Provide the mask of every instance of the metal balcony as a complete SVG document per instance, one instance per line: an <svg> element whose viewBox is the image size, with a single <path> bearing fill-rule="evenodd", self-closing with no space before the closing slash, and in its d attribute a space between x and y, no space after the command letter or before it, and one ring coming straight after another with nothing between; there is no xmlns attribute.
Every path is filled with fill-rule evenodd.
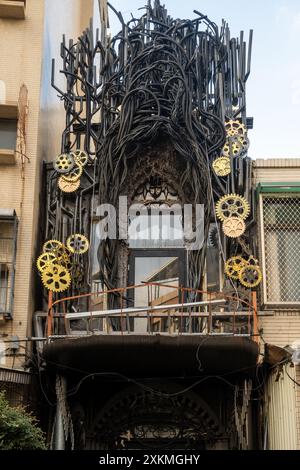
<svg viewBox="0 0 300 470"><path fill-rule="evenodd" d="M253 303L233 297L186 288L163 285L163 294L153 298L153 289L162 288L161 284L149 283L142 285L66 298L53 301L50 294L48 315L37 313L35 319L37 336L45 335L46 343L41 350L49 367L76 368L90 372L97 370L140 375L146 373L172 375L180 370L189 375L199 373L198 351L201 350L201 363L204 357L205 371L223 373L229 369L252 368L256 365L258 354L257 313ZM135 292L135 299L142 290L149 293L148 305L138 306L130 300ZM107 308L108 302L115 301L114 308ZM173 293L166 294L166 289ZM91 308L83 310L86 305Z"/></svg>

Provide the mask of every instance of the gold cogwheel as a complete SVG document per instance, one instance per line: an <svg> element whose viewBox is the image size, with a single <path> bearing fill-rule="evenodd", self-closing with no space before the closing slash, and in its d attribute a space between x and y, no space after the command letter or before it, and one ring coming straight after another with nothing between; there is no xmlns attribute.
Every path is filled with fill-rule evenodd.
<svg viewBox="0 0 300 470"><path fill-rule="evenodd" d="M227 260L226 264L225 265L225 272L230 278L235 279L239 279L239 274L241 269L247 265L247 261L243 258L240 256L236 256Z"/></svg>
<svg viewBox="0 0 300 470"><path fill-rule="evenodd" d="M79 150L75 150L77 151L72 152L72 155L76 164L81 166L84 167L88 162L88 155L85 151Z"/></svg>
<svg viewBox="0 0 300 470"><path fill-rule="evenodd" d="M75 164L75 162L71 154L66 153L58 156L55 161L54 166L55 170L59 173L64 174L68 173L74 168Z"/></svg>
<svg viewBox="0 0 300 470"><path fill-rule="evenodd" d="M87 238L83 235L79 234L72 234L67 240L67 246L72 253L79 254L83 254L88 251L89 247L89 242Z"/></svg>
<svg viewBox="0 0 300 470"><path fill-rule="evenodd" d="M82 166L80 166L76 164L76 165L67 175L63 175L62 178L67 182L75 182L79 180L82 175L83 171L83 170Z"/></svg>
<svg viewBox="0 0 300 470"><path fill-rule="evenodd" d="M71 281L71 276L69 272L65 267L55 264L49 264L45 269L42 274L42 281L45 287L49 290L53 292L62 292L66 290L70 287Z"/></svg>
<svg viewBox="0 0 300 470"><path fill-rule="evenodd" d="M250 288L254 288L258 286L261 283L262 279L262 273L260 267L257 265L246 265L240 270L239 275L238 277L241 284L246 287Z"/></svg>
<svg viewBox="0 0 300 470"><path fill-rule="evenodd" d="M238 120L230 120L225 123L225 128L227 136L233 136L240 135L245 136L247 131L244 124Z"/></svg>
<svg viewBox="0 0 300 470"><path fill-rule="evenodd" d="M219 176L223 177L228 175L231 173L231 169L230 158L226 157L219 157L212 163L213 169L217 176Z"/></svg>
<svg viewBox="0 0 300 470"><path fill-rule="evenodd" d="M58 181L58 185L61 191L62 191L66 193L70 193L74 192L78 190L80 186L80 178L76 181L67 181L61 176Z"/></svg>
<svg viewBox="0 0 300 470"><path fill-rule="evenodd" d="M63 245L60 241L56 240L49 240L45 242L43 246L43 251L44 253L49 252L53 252L57 250L58 249L63 247Z"/></svg>
<svg viewBox="0 0 300 470"><path fill-rule="evenodd" d="M255 266L259 265L259 260L253 257L255 256L252 255L250 256L249 257L247 263L248 265Z"/></svg>
<svg viewBox="0 0 300 470"><path fill-rule="evenodd" d="M222 227L224 234L228 237L233 238L237 238L244 234L246 227L244 220L240 218L236 217L230 217L225 220Z"/></svg>
<svg viewBox="0 0 300 470"><path fill-rule="evenodd" d="M243 219L243 220L247 218L250 212L250 207L248 201L243 197L236 194L224 195L217 203L216 206L216 214L219 219L223 221L230 217L235 217Z"/></svg>
<svg viewBox="0 0 300 470"><path fill-rule="evenodd" d="M231 157L238 157L243 154L248 150L250 143L248 138L244 136L241 136L237 135L228 138L222 150L222 156Z"/></svg>
<svg viewBox="0 0 300 470"><path fill-rule="evenodd" d="M53 262L57 259L55 254L53 253L55 252L49 252L41 254L37 260L37 267L40 272L43 272L47 266Z"/></svg>

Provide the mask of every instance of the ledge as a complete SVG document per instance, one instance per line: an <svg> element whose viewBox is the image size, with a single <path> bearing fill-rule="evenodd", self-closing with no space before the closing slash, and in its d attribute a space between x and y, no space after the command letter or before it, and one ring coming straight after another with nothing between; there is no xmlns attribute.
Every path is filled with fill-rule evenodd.
<svg viewBox="0 0 300 470"><path fill-rule="evenodd" d="M0 0L0 18L22 19L25 19L25 8L26 0Z"/></svg>
<svg viewBox="0 0 300 470"><path fill-rule="evenodd" d="M0 166L3 165L13 165L16 163L15 152L14 150L4 149L0 149Z"/></svg>
<svg viewBox="0 0 300 470"><path fill-rule="evenodd" d="M16 102L0 102L0 118L3 119L18 119L18 103Z"/></svg>
<svg viewBox="0 0 300 470"><path fill-rule="evenodd" d="M206 374L221 374L225 373L233 375L235 371L243 370L244 375L250 376L255 372L259 352L257 344L248 337L189 335L178 336L160 335L129 335L115 336L111 335L103 336L94 335L89 337L58 339L44 346L43 357L50 369L57 367L65 371L71 368L83 370L88 373L99 372L115 372L130 376L147 376L163 377L180 375L187 377L199 374L199 356L203 368Z"/></svg>

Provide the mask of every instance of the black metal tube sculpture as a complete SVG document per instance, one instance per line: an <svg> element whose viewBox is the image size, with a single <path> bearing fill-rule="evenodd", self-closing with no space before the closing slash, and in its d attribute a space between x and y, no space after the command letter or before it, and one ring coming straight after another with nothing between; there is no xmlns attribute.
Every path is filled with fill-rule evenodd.
<svg viewBox="0 0 300 470"><path fill-rule="evenodd" d="M205 236L207 240L210 221L215 220L215 203L224 195L234 193L244 197L251 203L251 161L246 157L248 148L247 129L251 123L246 116L246 82L250 74L252 30L247 48L242 31L239 38L231 38L228 25L224 21L220 29L205 16L196 11L194 20L172 19L159 1L155 0L153 5L149 0L144 16L125 23L121 14L108 4L121 22L121 31L111 39L106 33L106 19L102 19L102 37L99 41L99 30L94 38L92 27L85 31L76 43L63 41L61 47L62 68L60 72L65 76L67 86L65 93L55 85L55 65L53 60L52 84L63 101L66 112L66 127L62 135L62 153L66 154L81 148L88 154L88 161L83 165L79 188L75 191L73 185L79 178L78 173L71 174L69 191L65 180L57 187L59 172L51 169L48 175L48 209L47 238L63 240L75 233L89 236L92 210L98 202L118 205L118 199L127 180L130 166L135 159L144 155L144 147L166 141L172 147L182 165L179 184L190 202L205 205ZM101 281L110 288L118 286L118 255L121 241L106 239L99 244L98 255ZM189 287L200 288L206 253L206 242L203 249L189 252L188 277ZM247 238L222 238L225 256L243 251L242 246L249 250ZM231 160L231 173L222 170L223 161L213 164L219 157ZM88 269L85 267L85 285L89 282ZM79 249L77 268L83 264ZM240 124L241 134L235 130L235 123Z"/></svg>

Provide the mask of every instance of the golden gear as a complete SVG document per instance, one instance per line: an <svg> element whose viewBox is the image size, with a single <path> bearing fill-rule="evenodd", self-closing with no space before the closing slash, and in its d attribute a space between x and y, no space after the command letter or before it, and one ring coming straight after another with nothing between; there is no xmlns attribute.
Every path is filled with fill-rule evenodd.
<svg viewBox="0 0 300 470"><path fill-rule="evenodd" d="M71 271L73 265L71 260L69 256L66 254L64 254L64 255L60 257L55 259L52 263L52 264L61 266L65 268L69 271Z"/></svg>
<svg viewBox="0 0 300 470"><path fill-rule="evenodd" d="M74 192L78 190L80 186L80 179L74 182L67 181L62 177L60 177L58 181L58 185L60 190L66 193L70 193Z"/></svg>
<svg viewBox="0 0 300 470"><path fill-rule="evenodd" d="M55 254L53 252L49 252L41 254L37 260L37 267L40 272L43 272L49 264L53 263L56 259L57 259Z"/></svg>
<svg viewBox="0 0 300 470"><path fill-rule="evenodd" d="M237 136L229 137L222 150L222 156L227 157L238 157L243 154L248 150L250 143L248 138L243 136L235 135Z"/></svg>
<svg viewBox="0 0 300 470"><path fill-rule="evenodd" d="M55 264L49 264L45 269L42 274L42 281L45 287L49 290L53 292L62 292L68 289L71 283L71 276L69 272L65 267Z"/></svg>
<svg viewBox="0 0 300 470"><path fill-rule="evenodd" d="M62 154L57 157L55 162L54 165L55 170L59 173L64 174L68 173L74 168L75 164L74 160L71 154Z"/></svg>
<svg viewBox="0 0 300 470"><path fill-rule="evenodd" d="M236 217L231 217L226 219L223 223L223 224L222 228L225 235L230 238L237 238L244 234L246 227L244 220L240 218Z"/></svg>
<svg viewBox="0 0 300 470"><path fill-rule="evenodd" d="M249 257L247 263L248 265L255 266L259 265L259 260L253 257L255 256L252 255L250 256Z"/></svg>
<svg viewBox="0 0 300 470"><path fill-rule="evenodd" d="M56 255L57 262L60 264L66 264L70 262L70 257L71 253L70 252L66 246L62 244L63 245L52 252Z"/></svg>
<svg viewBox="0 0 300 470"><path fill-rule="evenodd" d="M247 261L243 258L240 256L236 256L227 260L226 264L225 265L225 272L230 278L235 279L239 279L239 274L241 269L247 265Z"/></svg>
<svg viewBox="0 0 300 470"><path fill-rule="evenodd" d="M248 201L243 197L236 194L229 194L231 195L226 195L221 198L216 205L216 214L219 219L223 221L230 217L235 217L243 219L243 220L247 218L250 212L250 207Z"/></svg>
<svg viewBox="0 0 300 470"><path fill-rule="evenodd" d="M71 154L73 157L76 164L81 166L84 167L88 162L88 155L85 151L79 150L77 150L71 153Z"/></svg>
<svg viewBox="0 0 300 470"><path fill-rule="evenodd" d="M79 254L83 254L88 251L89 247L89 242L87 238L83 235L79 234L72 234L67 240L67 246L69 250L73 253Z"/></svg>
<svg viewBox="0 0 300 470"><path fill-rule="evenodd" d="M57 250L58 249L63 247L63 245L60 241L56 240L49 240L45 242L43 246L43 251L44 253L49 252L53 252Z"/></svg>
<svg viewBox="0 0 300 470"><path fill-rule="evenodd" d="M225 127L226 133L228 137L239 135L241 136L245 136L247 131L244 124L238 120L230 120L225 123Z"/></svg>
<svg viewBox="0 0 300 470"><path fill-rule="evenodd" d="M230 159L227 157L219 157L212 163L213 169L216 175L219 176L223 177L229 175L231 172L231 168Z"/></svg>
<svg viewBox="0 0 300 470"><path fill-rule="evenodd" d="M83 170L82 166L76 165L67 175L63 175L62 178L64 181L73 183L78 181L82 175L83 171Z"/></svg>
<svg viewBox="0 0 300 470"><path fill-rule="evenodd" d="M246 265L240 270L239 275L239 280L242 285L249 288L254 288L258 286L261 283L262 279L262 273L260 267L256 265Z"/></svg>

